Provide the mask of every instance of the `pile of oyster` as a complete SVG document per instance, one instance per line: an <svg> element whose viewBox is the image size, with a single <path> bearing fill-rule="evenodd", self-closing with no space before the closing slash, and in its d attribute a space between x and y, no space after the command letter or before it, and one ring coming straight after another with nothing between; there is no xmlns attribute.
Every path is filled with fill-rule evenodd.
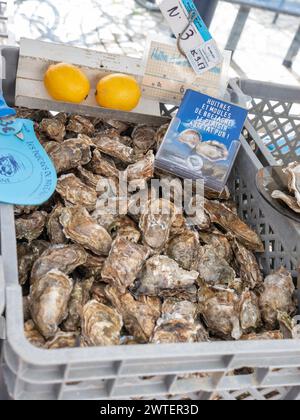
<svg viewBox="0 0 300 420"><path fill-rule="evenodd" d="M300 162L293 162L288 165L288 167L282 169L283 173L287 176L287 187L288 193L283 191L275 190L272 194L272 198L282 202L288 206L291 210L300 215Z"/></svg>
<svg viewBox="0 0 300 420"><path fill-rule="evenodd" d="M171 210L167 214L152 211L152 206L148 206L139 216L132 214L130 204L127 216L115 214L109 209L99 211L97 203L102 194L116 194L100 188L102 181L108 178L118 181L120 175L125 173L129 181L142 180L147 191L152 177L159 177L162 183L171 177L154 172L154 155L164 136L168 126L158 128L61 114L55 116L41 111L19 110L19 116L34 119L37 136L54 162L59 177L56 192L49 201L40 207L15 207L16 232L18 243L19 281L23 289L25 336L34 345L48 350L68 347L103 346L154 343L188 343L227 340L279 339L299 337L299 330L292 317L298 312L294 286L291 275L283 268L264 279L254 253L265 251L260 237L238 217L236 208L227 191L218 199L208 192L204 204L204 216L194 225L190 225L186 216L175 211L174 203L163 198L149 196L149 200L156 201L157 207L167 206ZM181 186L181 180L174 178L174 185Z"/></svg>

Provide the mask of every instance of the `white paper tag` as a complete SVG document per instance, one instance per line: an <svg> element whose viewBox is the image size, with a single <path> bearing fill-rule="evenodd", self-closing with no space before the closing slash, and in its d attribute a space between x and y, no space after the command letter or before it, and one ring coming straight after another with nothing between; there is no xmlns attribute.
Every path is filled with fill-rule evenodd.
<svg viewBox="0 0 300 420"><path fill-rule="evenodd" d="M177 38L182 34L180 44L196 74L201 74L215 67L222 62L223 58L215 40L213 38L197 10L197 9L192 0L163 0L158 4L165 18L168 22L173 32ZM189 17L192 12L195 12L195 19L189 25Z"/></svg>

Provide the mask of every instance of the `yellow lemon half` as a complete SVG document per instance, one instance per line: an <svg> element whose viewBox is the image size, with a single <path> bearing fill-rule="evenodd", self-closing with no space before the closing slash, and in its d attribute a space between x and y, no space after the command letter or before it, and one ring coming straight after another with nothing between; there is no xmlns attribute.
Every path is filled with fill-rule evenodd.
<svg viewBox="0 0 300 420"><path fill-rule="evenodd" d="M128 75L122 74L113 74L106 76L100 80L97 86L96 97L97 103L102 107L118 110L125 111L130 111L137 107L141 97L141 90L139 85L136 80L132 77Z"/></svg>
<svg viewBox="0 0 300 420"><path fill-rule="evenodd" d="M80 69L73 65L64 63L58 63L60 64L51 65L48 69L44 77L44 84L50 96L55 100L74 103L81 103L86 99L90 91L90 83L87 77Z"/></svg>

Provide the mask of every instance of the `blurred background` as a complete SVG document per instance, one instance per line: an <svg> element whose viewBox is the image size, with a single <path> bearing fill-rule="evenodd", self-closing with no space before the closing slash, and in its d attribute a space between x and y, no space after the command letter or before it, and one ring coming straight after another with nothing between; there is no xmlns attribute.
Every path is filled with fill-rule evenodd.
<svg viewBox="0 0 300 420"><path fill-rule="evenodd" d="M17 43L21 37L57 42L63 42L109 52L139 57L143 55L146 39L149 34L170 36L170 31L162 16L158 11L154 0L84 0L15 0L1 1L2 43ZM217 4L210 30L222 49L228 47L235 50L231 75L294 85L300 85L300 0L235 0L229 1L195 0L203 6L203 1ZM286 57L288 53L292 58ZM284 59L287 67L283 65Z"/></svg>

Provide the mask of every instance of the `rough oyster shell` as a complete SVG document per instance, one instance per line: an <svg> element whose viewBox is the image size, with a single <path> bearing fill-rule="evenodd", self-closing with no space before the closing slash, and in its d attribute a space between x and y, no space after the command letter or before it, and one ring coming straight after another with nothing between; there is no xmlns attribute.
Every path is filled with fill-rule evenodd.
<svg viewBox="0 0 300 420"><path fill-rule="evenodd" d="M50 215L49 216L47 224L47 233L50 240L52 244L66 244L68 241L63 232L63 230L62 226L59 221L59 219L62 213L62 211L64 207L60 204L57 204L53 209Z"/></svg>
<svg viewBox="0 0 300 420"><path fill-rule="evenodd" d="M64 139L66 134L66 131L64 122L59 119L55 118L48 119L46 118L44 119L43 119L39 126L39 129L49 137L49 138L58 142L63 142Z"/></svg>
<svg viewBox="0 0 300 420"><path fill-rule="evenodd" d="M118 345L120 341L120 335L123 324L120 314L115 310L94 300L92 300L85 305L83 309L82 326L82 336L85 344L91 346L109 346Z"/></svg>
<svg viewBox="0 0 300 420"><path fill-rule="evenodd" d="M241 340L248 341L255 341L274 340L283 340L284 338L281 332L279 331L265 331L263 332L258 334L254 333L243 335L241 338Z"/></svg>
<svg viewBox="0 0 300 420"><path fill-rule="evenodd" d="M76 278L71 296L68 307L68 316L66 320L63 325L64 331L71 332L75 332L80 329L82 314L82 308L90 299L92 287L94 283L94 277L84 279L78 278Z"/></svg>
<svg viewBox="0 0 300 420"><path fill-rule="evenodd" d="M28 215L39 209L39 207L37 206L14 206L14 212L15 216L19 216Z"/></svg>
<svg viewBox="0 0 300 420"><path fill-rule="evenodd" d="M87 253L87 260L79 269L80 274L85 278L87 278L94 277L96 281L101 279L102 277L101 275L103 267L105 261L105 257L97 255L92 254L88 252Z"/></svg>
<svg viewBox="0 0 300 420"><path fill-rule="evenodd" d="M19 218L15 221L16 235L17 239L25 239L29 242L33 242L32 241L39 238L43 232L47 221L48 216L46 212L41 211L37 211L29 215Z"/></svg>
<svg viewBox="0 0 300 420"><path fill-rule="evenodd" d="M298 204L297 199L281 191L276 191L278 190L274 191L273 190L272 197L273 198L280 201L284 203L292 210L296 213L300 214L300 204Z"/></svg>
<svg viewBox="0 0 300 420"><path fill-rule="evenodd" d="M54 350L52 349L72 348L79 347L79 334L74 332L68 333L60 331L59 331L52 340L48 341L46 344L45 348Z"/></svg>
<svg viewBox="0 0 300 420"><path fill-rule="evenodd" d="M294 194L298 204L299 207L300 205L300 163L298 162L292 162L294 163L290 163L288 167L283 170L284 173L288 175L288 186L290 191Z"/></svg>
<svg viewBox="0 0 300 420"><path fill-rule="evenodd" d="M135 162L135 156L134 149L124 145L120 139L120 135L116 135L110 136L101 134L93 138L94 145L103 153L114 158L118 159L122 162L128 163L130 164Z"/></svg>
<svg viewBox="0 0 300 420"><path fill-rule="evenodd" d="M109 256L105 262L102 272L102 278L114 286L118 288L121 293L125 293L127 287L132 286L142 268L145 261L149 256L149 250L145 247L126 240L121 237L116 239L113 245Z"/></svg>
<svg viewBox="0 0 300 420"><path fill-rule="evenodd" d="M86 263L87 259L87 255L83 248L82 248L77 245L55 245L46 250L36 261L33 266L31 277L31 283L34 284L37 282L49 272L53 270L58 270L63 273L67 275L72 273L76 268Z"/></svg>
<svg viewBox="0 0 300 420"><path fill-rule="evenodd" d="M66 237L88 249L97 255L108 255L112 244L112 239L106 230L94 221L85 208L81 207L72 207L64 209L60 218L60 222L63 226Z"/></svg>
<svg viewBox="0 0 300 420"><path fill-rule="evenodd" d="M243 332L254 330L258 328L262 325L261 315L259 305L259 301L257 296L253 292L249 291L245 291L241 296L239 306L240 304L240 322Z"/></svg>
<svg viewBox="0 0 300 420"><path fill-rule="evenodd" d="M151 127L144 125L137 125L134 129L132 135L133 142L134 146L138 148L140 150L145 153L151 149L154 145L156 140L155 135L156 135L156 131Z"/></svg>
<svg viewBox="0 0 300 420"><path fill-rule="evenodd" d="M48 242L40 241L34 241L30 244L26 243L18 243L17 247L18 259L18 265L19 281L20 285L25 285L28 279L34 263L49 246Z"/></svg>
<svg viewBox="0 0 300 420"><path fill-rule="evenodd" d="M202 242L206 245L208 245L212 246L216 253L220 258L224 259L228 262L231 262L233 259L233 252L231 244L225 235L224 235L216 230L215 231L207 233L208 232L199 232L199 237L201 241Z"/></svg>
<svg viewBox="0 0 300 420"><path fill-rule="evenodd" d="M97 191L97 188L99 184L99 182L103 181L105 179L100 175L94 174L94 173L80 166L79 168L78 166L78 175L82 182L89 187Z"/></svg>
<svg viewBox="0 0 300 420"><path fill-rule="evenodd" d="M67 130L68 131L79 134L85 134L83 135L93 136L95 133L95 128L91 121L88 119L84 117L78 115L74 115L70 117L70 118L66 128Z"/></svg>
<svg viewBox="0 0 300 420"><path fill-rule="evenodd" d="M93 156L88 168L95 174L104 176L110 178L118 178L119 176L119 171L116 167L115 163L111 160L104 158L98 150L93 151Z"/></svg>
<svg viewBox="0 0 300 420"><path fill-rule="evenodd" d="M25 338L34 346L40 348L44 348L46 342L43 336L41 335L36 326L32 320L28 320L24 325L24 330Z"/></svg>
<svg viewBox="0 0 300 420"><path fill-rule="evenodd" d="M278 311L286 313L291 316L296 312L297 307L294 294L295 292L295 287L290 273L285 268L281 267L281 268L266 278L264 282L263 291L261 294L259 302L263 320L267 327L274 330L278 325Z"/></svg>
<svg viewBox="0 0 300 420"><path fill-rule="evenodd" d="M173 237L169 242L167 246L166 252L169 257L177 262L183 269L188 270L192 270L196 269L198 257L199 257L199 248L200 246L198 234L196 232L187 230L187 231L180 235Z"/></svg>
<svg viewBox="0 0 300 420"><path fill-rule="evenodd" d="M97 200L97 195L94 189L89 187L73 174L69 174L61 176L58 180L56 190L67 203L74 205L79 205L84 207L89 210L93 210L96 208Z"/></svg>
<svg viewBox="0 0 300 420"><path fill-rule="evenodd" d="M151 342L156 344L169 343L181 343L204 342L209 340L208 334L203 325L198 321L196 319L197 306L188 301L182 301L170 298L165 300L162 309L162 316L158 321Z"/></svg>
<svg viewBox="0 0 300 420"><path fill-rule="evenodd" d="M30 294L31 300L31 310L32 318L39 330L46 339L54 337L58 331L58 327L66 318L68 313L67 309L73 286L73 282L68 276L57 270L52 270L32 285Z"/></svg>
<svg viewBox="0 0 300 420"><path fill-rule="evenodd" d="M218 253L218 248L215 248L211 245L206 245L200 250L199 255L199 262L196 269L199 273L200 278L206 283L213 285L228 285L235 280L236 276L235 272L227 262L226 260L221 257Z"/></svg>
<svg viewBox="0 0 300 420"><path fill-rule="evenodd" d="M119 238L121 237L129 241L133 242L137 244L140 240L141 238L141 234L133 220L126 216L122 217L120 217L112 223L109 227L109 231L110 231L113 238Z"/></svg>
<svg viewBox="0 0 300 420"><path fill-rule="evenodd" d="M210 332L219 337L227 339L232 338L236 340L240 339L242 335L242 331L240 323L240 317L239 306L240 300L235 291L228 289L217 288L213 286L205 286L200 288L198 296L199 305L198 309L206 324Z"/></svg>
<svg viewBox="0 0 300 420"><path fill-rule="evenodd" d="M128 333L133 336L136 341L143 343L148 343L152 335L158 319L161 313L161 303L159 299L144 298L143 297L136 300L130 293L121 294L118 289L108 286L105 290L106 295L113 305L123 317L124 325Z"/></svg>
<svg viewBox="0 0 300 420"><path fill-rule="evenodd" d="M235 237L247 248L253 251L260 252L264 252L264 246L260 238L256 232L255 232L235 214L231 211L224 205L221 203L214 201L205 200L205 210L208 214L212 222L220 226Z"/></svg>
<svg viewBox="0 0 300 420"><path fill-rule="evenodd" d="M211 221L209 216L205 213L203 203L203 199L200 195L195 195L190 201L187 208L189 218L192 220L193 225L198 227L201 231L209 230L211 226Z"/></svg>
<svg viewBox="0 0 300 420"><path fill-rule="evenodd" d="M263 277L258 263L256 258L254 254L242 245L236 240L234 240L233 245L234 255L240 271L240 277L245 287L247 287L252 290L262 285L263 281Z"/></svg>
<svg viewBox="0 0 300 420"><path fill-rule="evenodd" d="M152 296L159 296L164 294L164 292L168 292L175 289L177 292L186 290L193 286L198 278L199 274L195 271L188 271L181 269L175 261L165 256L154 256L146 262L145 268L141 276L139 290L138 288L138 293Z"/></svg>
<svg viewBox="0 0 300 420"><path fill-rule="evenodd" d="M145 157L141 160L127 167L126 174L128 182L134 181L137 180L144 180L148 181L150 179L154 176L154 162L155 158L153 152L154 151L149 151Z"/></svg>
<svg viewBox="0 0 300 420"><path fill-rule="evenodd" d="M55 167L58 174L74 169L81 165L85 165L89 163L92 159L91 148L90 148L92 144L90 139L85 136L79 135L78 138L65 140L61 145L55 142L50 142L45 145L45 149L49 155L53 162Z"/></svg>
<svg viewBox="0 0 300 420"><path fill-rule="evenodd" d="M146 211L141 215L139 226L142 232L143 236L144 243L152 248L157 251L162 249L167 243L169 239L171 227L175 220L175 211L174 207L172 203L166 200L162 199L157 199L159 200L149 201Z"/></svg>
<svg viewBox="0 0 300 420"><path fill-rule="evenodd" d="M92 287L91 292L91 296L92 300L95 300L105 305L110 306L110 303L107 297L106 291L107 285L107 283L105 283L100 280L99 281L95 281Z"/></svg>
<svg viewBox="0 0 300 420"><path fill-rule="evenodd" d="M129 126L128 124L121 121L119 121L110 119L105 122L108 124L113 128L120 134L121 134L128 130Z"/></svg>
<svg viewBox="0 0 300 420"><path fill-rule="evenodd" d="M31 320L31 310L30 306L31 306L30 300L30 296L29 295L27 296L23 296L22 300L23 302L23 311L24 321L25 323L30 320Z"/></svg>
<svg viewBox="0 0 300 420"><path fill-rule="evenodd" d="M168 123L160 127L157 131L155 135L155 142L156 146L155 148L157 151L160 147L168 130L170 124Z"/></svg>

